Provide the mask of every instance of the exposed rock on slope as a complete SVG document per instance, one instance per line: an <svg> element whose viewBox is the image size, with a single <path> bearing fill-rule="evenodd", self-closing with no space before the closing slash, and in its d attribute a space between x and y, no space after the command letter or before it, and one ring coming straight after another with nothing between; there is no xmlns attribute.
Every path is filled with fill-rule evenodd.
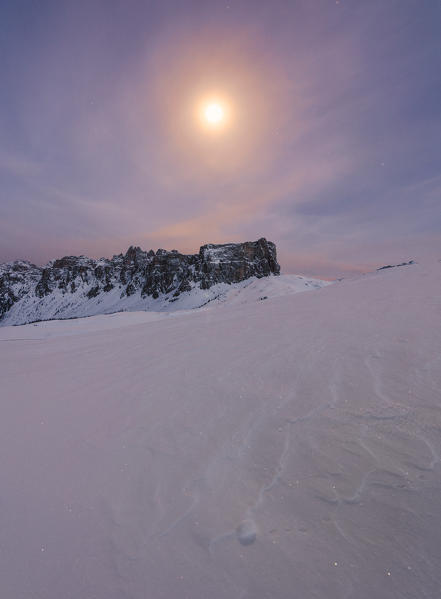
<svg viewBox="0 0 441 599"><path fill-rule="evenodd" d="M404 266L406 266L415 264L415 260L411 260L407 262L403 262L399 264L393 265L386 265L379 268L377 268L377 271Z"/></svg>
<svg viewBox="0 0 441 599"><path fill-rule="evenodd" d="M0 321L5 319L8 312L14 307L13 325L41 319L64 318L77 315L87 315L87 304L95 306L93 313L97 313L96 304L101 303L104 307L111 296L113 308L118 309L118 300L134 296L157 299L160 295L168 294L171 301L194 288L207 289L218 283L237 283L253 276L260 278L272 274L278 275L281 271L277 261L275 244L262 238L254 242L234 243L218 245L209 244L201 247L199 253L194 255L183 255L176 250L168 251L162 249L146 252L137 247L130 247L125 255L121 254L109 259L94 260L83 256L77 257L68 256L51 262L42 268L23 261L0 265ZM81 314L75 312L81 307Z"/></svg>
<svg viewBox="0 0 441 599"><path fill-rule="evenodd" d="M0 320L7 311L17 302L27 295L31 289L36 287L41 278L41 274L42 269L26 261L17 261L0 265Z"/></svg>

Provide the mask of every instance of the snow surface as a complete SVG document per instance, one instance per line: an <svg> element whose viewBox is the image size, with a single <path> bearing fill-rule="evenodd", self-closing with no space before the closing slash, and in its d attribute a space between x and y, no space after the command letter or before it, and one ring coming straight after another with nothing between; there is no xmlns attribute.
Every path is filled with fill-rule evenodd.
<svg viewBox="0 0 441 599"><path fill-rule="evenodd" d="M5 599L437 599L441 586L441 264L435 261L382 271L312 291L241 303L189 312L174 316L148 314L124 314L0 329L1 418L0 423L0 596Z"/></svg>
<svg viewBox="0 0 441 599"><path fill-rule="evenodd" d="M232 284L219 283L206 290L200 288L196 283L190 291L182 293L176 298L171 293L155 299L150 296L142 297L139 289L133 295L121 297L122 287L116 287L108 292L101 292L97 297L88 299L82 286L72 293L56 288L51 294L42 298L34 295L27 295L13 305L0 322L0 326L23 324L40 320L74 318L125 311L138 311L145 310L157 312L167 312L194 309L212 303L245 303L258 300L265 296L272 297L309 290L327 285L328 281L308 278L297 275L283 275L260 278L252 277L241 282Z"/></svg>

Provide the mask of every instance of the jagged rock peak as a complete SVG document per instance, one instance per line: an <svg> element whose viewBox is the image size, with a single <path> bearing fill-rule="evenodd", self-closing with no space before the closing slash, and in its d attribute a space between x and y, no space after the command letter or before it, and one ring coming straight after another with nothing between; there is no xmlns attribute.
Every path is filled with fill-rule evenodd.
<svg viewBox="0 0 441 599"><path fill-rule="evenodd" d="M276 245L263 238L253 242L202 245L198 254L187 255L174 250L170 251L163 249L145 251L137 246L130 246L125 254L114 255L111 259L101 258L97 260L83 256L67 256L52 261L42 268L24 261L18 261L0 265L0 321L14 307L14 311L23 313L21 319L27 322L41 318L53 318L64 312L59 305L82 305L88 302L102 302L109 293L125 298L135 295L142 299L148 297L157 298L162 294L169 294L171 302L179 295L196 287L207 289L218 283L236 283L253 276L260 277L280 274L280 268L277 262Z"/></svg>

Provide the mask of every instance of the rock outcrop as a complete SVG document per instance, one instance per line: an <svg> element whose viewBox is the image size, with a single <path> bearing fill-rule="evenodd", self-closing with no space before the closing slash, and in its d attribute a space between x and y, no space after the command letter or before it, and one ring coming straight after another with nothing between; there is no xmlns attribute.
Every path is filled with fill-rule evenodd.
<svg viewBox="0 0 441 599"><path fill-rule="evenodd" d="M14 324L42 319L67 317L72 311L60 310L60 306L86 304L90 302L105 302L106 296L118 294L121 299L136 295L142 298L156 298L167 294L171 302L184 293L198 287L203 290L219 283L237 283L254 276L259 278L273 274L277 275L281 272L277 260L275 244L262 238L255 242L233 243L217 245L209 244L202 246L198 254L192 255L181 254L177 250L167 251L163 249L144 251L138 247L131 246L125 254L114 255L112 259L103 258L96 260L81 256L77 257L69 256L52 261L42 268L25 261L18 261L0 265L0 321L4 320L11 309L23 314Z"/></svg>

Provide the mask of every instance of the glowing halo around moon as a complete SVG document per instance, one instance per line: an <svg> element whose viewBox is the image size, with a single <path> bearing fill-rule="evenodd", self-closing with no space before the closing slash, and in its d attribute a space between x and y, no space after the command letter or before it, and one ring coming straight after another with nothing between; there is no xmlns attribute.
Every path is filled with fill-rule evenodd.
<svg viewBox="0 0 441 599"><path fill-rule="evenodd" d="M143 122L153 122L158 133L158 169L170 185L181 177L183 181L192 181L209 185L212 177L227 175L233 177L257 171L257 167L272 164L285 142L284 126L292 119L298 120L301 106L300 100L292 103L292 90L295 85L280 64L271 60L270 53L262 52L262 39L252 30L223 28L212 25L195 36L194 31L178 36L173 44L167 43L168 35L146 62L146 73L152 72L153 80L140 76L139 104ZM140 168L145 169L145 153L139 149ZM138 114L127 111L131 122ZM175 36L175 29L170 29L170 36ZM280 131L281 135L274 136L274 131Z"/></svg>

